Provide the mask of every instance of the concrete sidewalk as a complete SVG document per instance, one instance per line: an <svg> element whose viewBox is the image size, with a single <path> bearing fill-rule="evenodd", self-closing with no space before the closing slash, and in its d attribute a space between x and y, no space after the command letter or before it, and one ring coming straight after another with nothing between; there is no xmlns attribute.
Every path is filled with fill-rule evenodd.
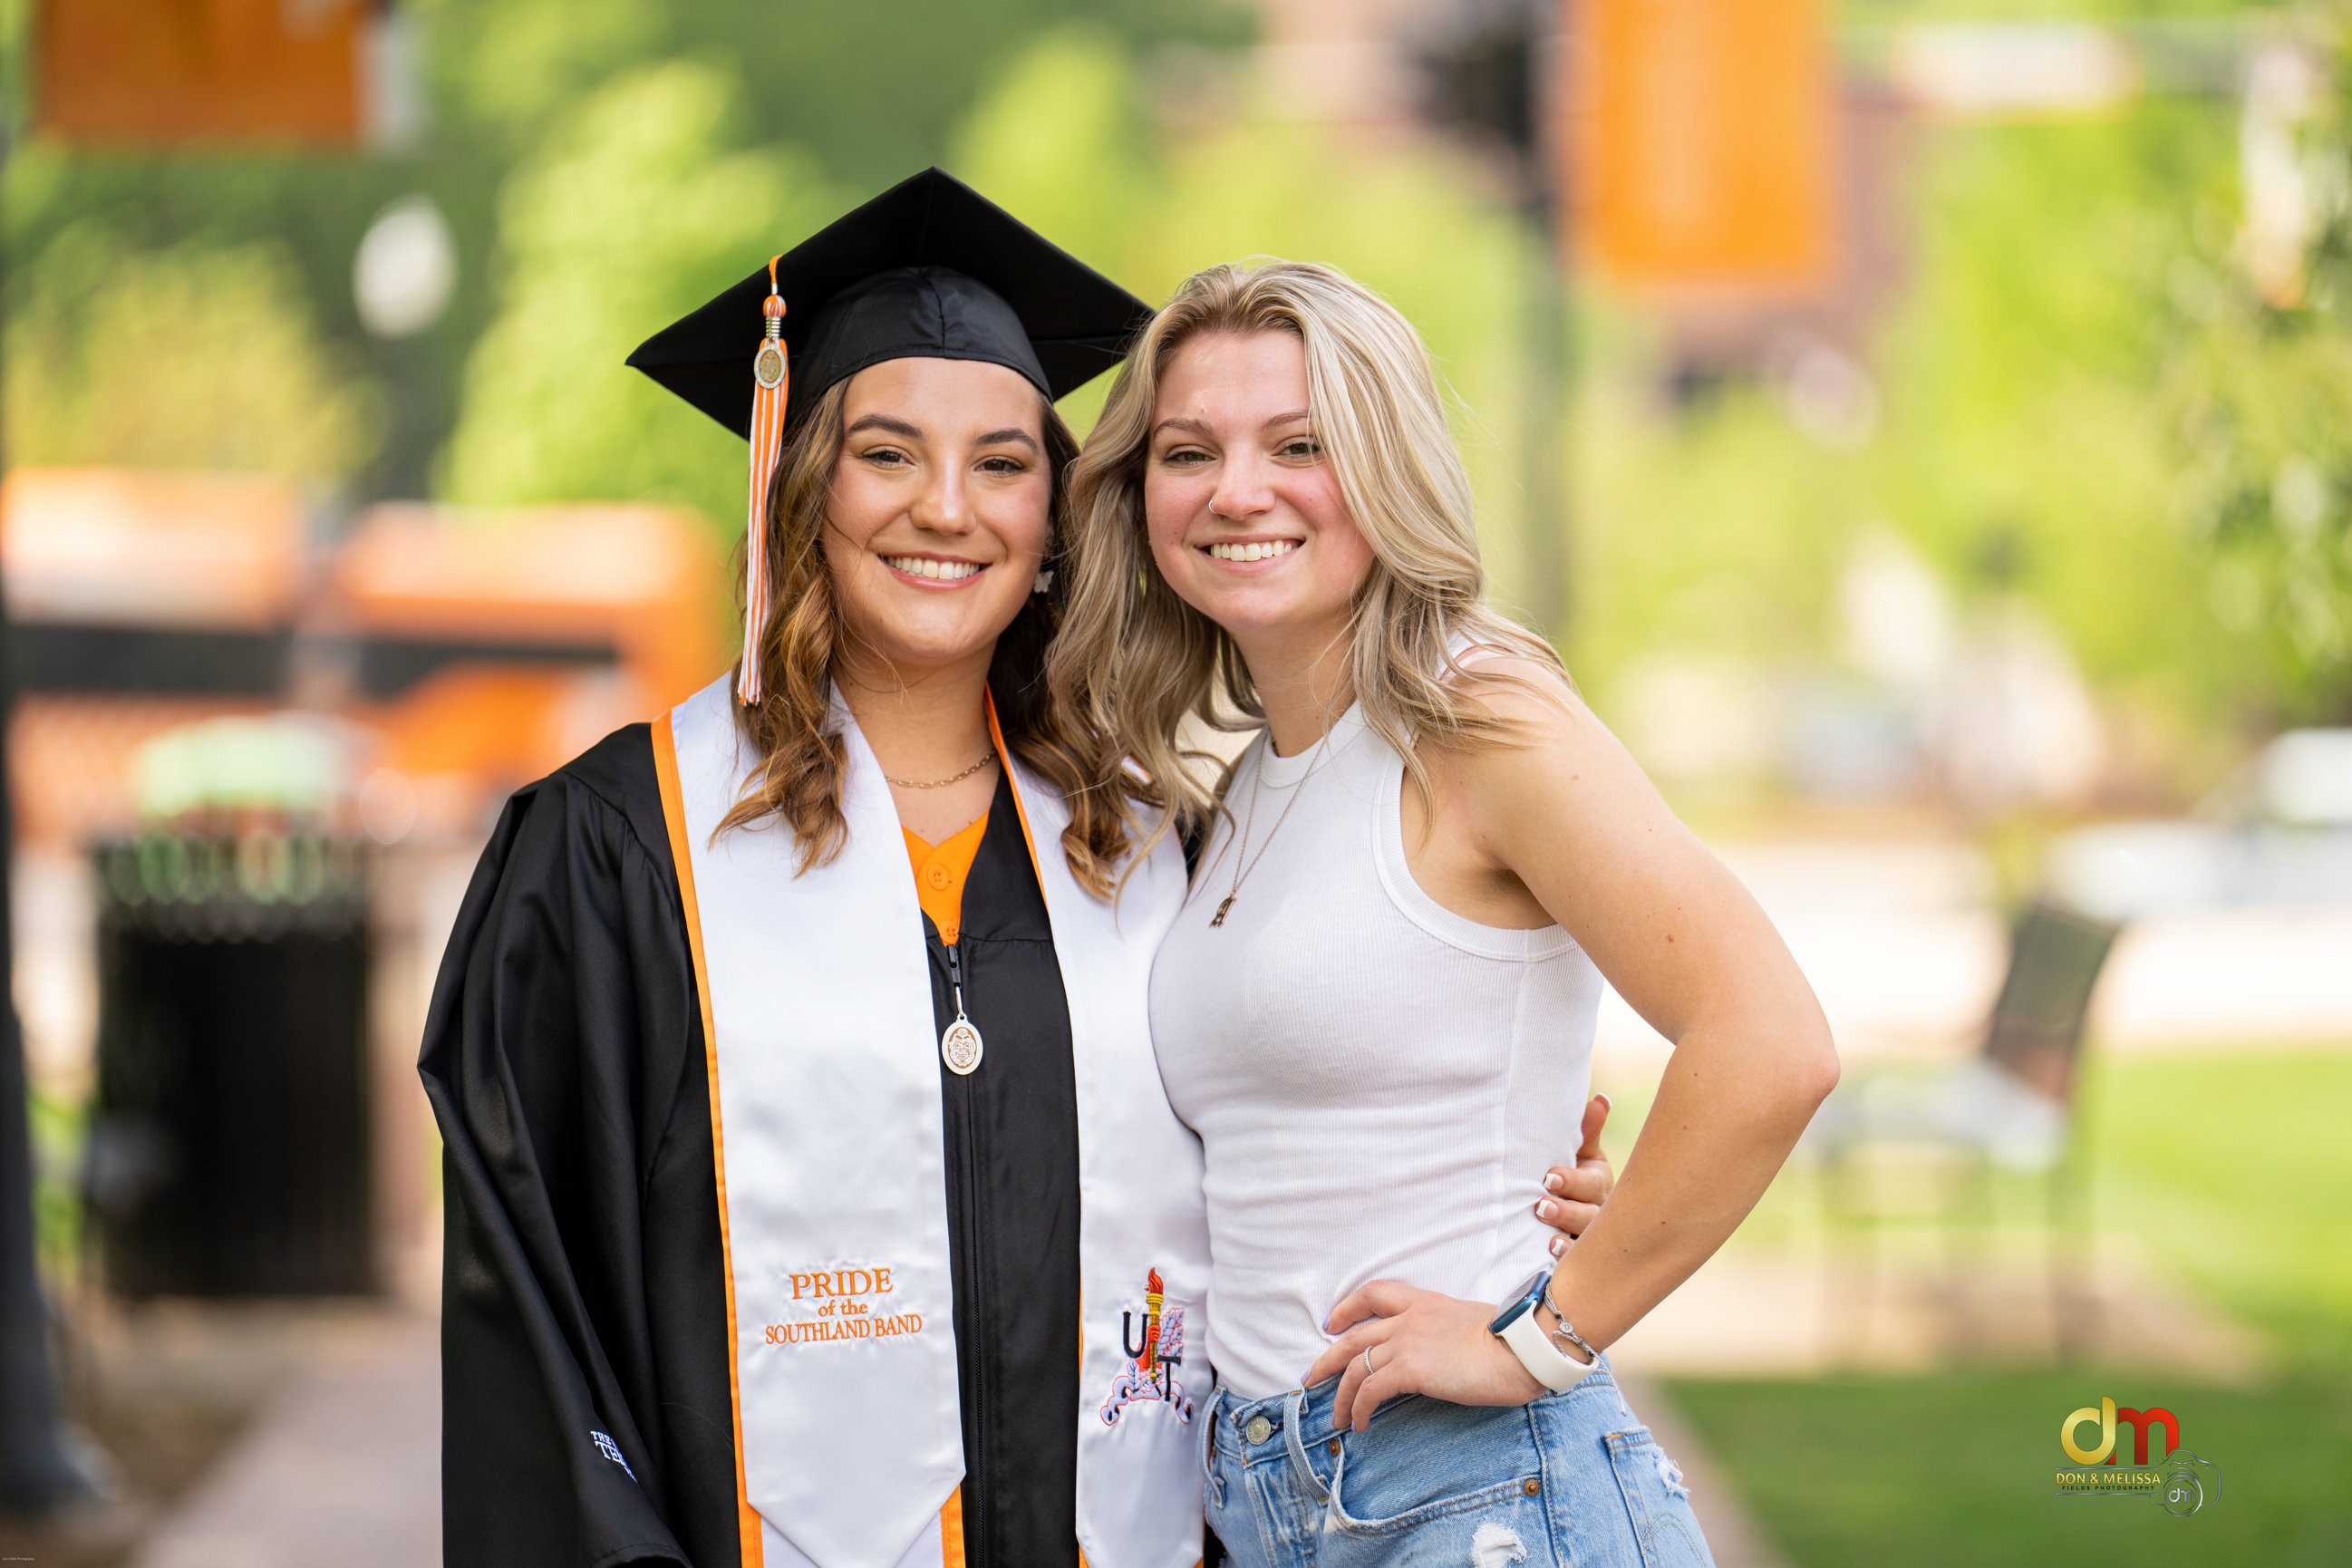
<svg viewBox="0 0 2352 1568"><path fill-rule="evenodd" d="M318 1352L311 1364L272 1398L208 1477L156 1521L129 1568L436 1568L441 1561L439 1365L436 1321L425 1316L390 1314L351 1325Z"/></svg>

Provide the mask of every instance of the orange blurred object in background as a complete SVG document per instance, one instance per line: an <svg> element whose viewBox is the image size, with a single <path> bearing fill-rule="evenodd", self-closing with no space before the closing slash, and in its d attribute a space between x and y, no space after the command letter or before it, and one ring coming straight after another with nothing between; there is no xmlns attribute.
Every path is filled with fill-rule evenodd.
<svg viewBox="0 0 2352 1568"><path fill-rule="evenodd" d="M418 776L468 773L508 787L548 773L619 724L654 716L692 693L727 666L725 559L698 521L678 512L635 505L575 505L475 513L414 503L385 503L364 513L331 563L327 598L343 628L362 637L437 640L471 657L453 658L391 700L354 707L353 713L385 734L387 763ZM609 649L610 671L583 684L582 668L518 663L513 655L529 647ZM486 638L502 646L467 648Z"/></svg>
<svg viewBox="0 0 2352 1568"><path fill-rule="evenodd" d="M41 0L36 31L37 132L82 142L135 143L252 140L346 146L362 139L369 111L370 60L380 8L363 0Z"/></svg>
<svg viewBox="0 0 2352 1568"><path fill-rule="evenodd" d="M1832 82L1821 0L1572 0L1567 16L1574 37L1569 202L1587 258L1612 280L1635 289L1801 289L1822 280L1832 262Z"/></svg>
<svg viewBox="0 0 2352 1568"><path fill-rule="evenodd" d="M397 771L449 808L436 815L469 826L506 791L552 770L614 727L659 713L727 666L727 563L705 526L688 514L650 506L590 505L473 511L400 502L371 508L331 541L310 537L295 488L270 477L17 468L0 483L0 540L20 692L9 726L10 757L23 840L61 848L131 827L133 753L155 736L205 719L300 710L349 721L373 738L373 763Z"/></svg>
<svg viewBox="0 0 2352 1568"><path fill-rule="evenodd" d="M295 614L304 584L305 521L299 494L285 481L259 475L161 472L99 468L57 468L17 467L0 483L0 562L5 562L7 608L11 619L257 628L277 625Z"/></svg>

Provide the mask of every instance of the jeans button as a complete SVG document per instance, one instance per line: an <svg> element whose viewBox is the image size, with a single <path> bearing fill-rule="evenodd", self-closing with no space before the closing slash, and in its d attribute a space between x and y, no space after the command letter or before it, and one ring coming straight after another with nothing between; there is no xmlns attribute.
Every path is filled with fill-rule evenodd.
<svg viewBox="0 0 2352 1568"><path fill-rule="evenodd" d="M1265 1442L1270 1436L1273 1428L1269 1420L1263 1414L1252 1416L1244 1428L1244 1435L1248 1444L1255 1445Z"/></svg>

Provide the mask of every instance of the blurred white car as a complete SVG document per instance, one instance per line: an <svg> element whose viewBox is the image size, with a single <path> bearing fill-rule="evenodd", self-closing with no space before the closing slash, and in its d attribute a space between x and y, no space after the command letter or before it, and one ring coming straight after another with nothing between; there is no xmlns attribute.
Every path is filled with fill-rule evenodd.
<svg viewBox="0 0 2352 1568"><path fill-rule="evenodd" d="M2117 921L2152 914L2228 906L2352 905L2352 729L2306 729L2282 733L2187 820L2110 824L2074 830L2053 841L2045 864L2048 889L2058 900L2087 914Z"/></svg>

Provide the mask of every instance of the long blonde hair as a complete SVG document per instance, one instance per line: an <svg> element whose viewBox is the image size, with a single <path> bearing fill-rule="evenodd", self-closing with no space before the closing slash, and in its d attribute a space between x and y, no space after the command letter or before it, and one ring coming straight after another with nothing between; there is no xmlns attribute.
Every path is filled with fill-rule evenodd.
<svg viewBox="0 0 2352 1568"><path fill-rule="evenodd" d="M1205 778L1178 736L1187 718L1218 729L1244 728L1218 707L1263 720L1254 683L1233 637L1171 590L1150 557L1143 506L1144 475L1159 381L1181 346L1208 333L1290 332L1304 343L1313 429L1374 561L1354 597L1345 687L1369 725L1399 752L1425 799L1430 783L1415 745L1504 742L1514 728L1463 689L1457 647L1481 647L1540 661L1567 679L1553 647L1488 605L1471 487L1449 430L1434 364L1413 326L1386 300L1329 265L1276 260L1255 267L1222 264L1191 277L1149 325L1125 363L1072 474L1067 550L1074 578L1069 607L1046 667L1055 700L1087 716L1099 742L1088 770L1093 784L1148 846L1180 818L1202 819L1214 809L1224 778ZM1137 768L1156 785L1151 796L1135 796L1118 786Z"/></svg>
<svg viewBox="0 0 2352 1568"><path fill-rule="evenodd" d="M778 816L796 834L800 870L832 860L845 844L847 828L838 796L848 753L832 719L833 664L848 637L827 569L824 538L832 479L843 442L846 380L826 390L788 436L768 496L770 615L759 646L742 656L761 659L764 700L755 707L736 707L738 727L759 759L717 831L754 826ZM1088 789L1097 752L1082 711L1055 700L1044 677L1045 661L1070 591L1067 572L1059 570L1048 593L1030 595L997 643L988 680L1007 749L1066 795L1072 817L1061 845L1075 878L1097 895L1108 894L1129 842L1123 792ZM1044 446L1053 481L1049 517L1053 540L1066 539L1067 481L1078 445L1060 415L1041 396ZM1061 567L1057 546L1051 545L1040 571ZM744 553L738 552L739 604Z"/></svg>

